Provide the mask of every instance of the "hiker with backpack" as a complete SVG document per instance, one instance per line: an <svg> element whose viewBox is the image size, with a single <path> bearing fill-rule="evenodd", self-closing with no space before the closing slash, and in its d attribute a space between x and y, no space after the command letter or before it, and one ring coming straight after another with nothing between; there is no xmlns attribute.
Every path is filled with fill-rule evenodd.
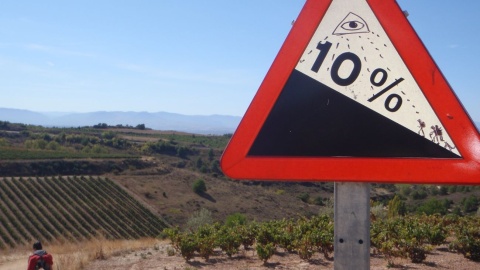
<svg viewBox="0 0 480 270"><path fill-rule="evenodd" d="M52 269L53 262L53 258L52 255L43 250L41 242L38 241L33 244L33 250L34 250L33 254L29 257L27 270L35 270L39 269L50 270Z"/></svg>

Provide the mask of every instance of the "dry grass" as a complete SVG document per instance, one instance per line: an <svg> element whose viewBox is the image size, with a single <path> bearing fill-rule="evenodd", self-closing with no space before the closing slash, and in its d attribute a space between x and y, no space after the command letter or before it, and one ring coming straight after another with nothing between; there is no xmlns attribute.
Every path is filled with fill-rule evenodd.
<svg viewBox="0 0 480 270"><path fill-rule="evenodd" d="M59 245L50 247L49 252L56 255L55 257L56 265L55 269L60 270L79 270L84 268L90 261L107 259L113 256L121 255L121 254L153 247L159 240L152 238L144 238L146 239L130 240L114 240L97 239L81 243Z"/></svg>
<svg viewBox="0 0 480 270"><path fill-rule="evenodd" d="M109 240L99 238L84 242L51 244L45 244L44 249L54 256L54 270L80 270L94 260L104 260L114 256L154 247L159 243L158 239L152 238L147 238L135 240ZM2 256L0 256L0 267L3 263L21 260L26 262L31 249L30 247L22 247L9 250L2 251Z"/></svg>

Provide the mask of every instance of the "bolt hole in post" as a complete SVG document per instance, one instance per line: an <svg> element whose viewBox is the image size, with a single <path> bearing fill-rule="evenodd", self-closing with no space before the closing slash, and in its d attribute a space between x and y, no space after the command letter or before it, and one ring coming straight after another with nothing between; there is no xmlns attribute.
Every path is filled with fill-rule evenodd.
<svg viewBox="0 0 480 270"><path fill-rule="evenodd" d="M357 269L368 270L370 265L370 242L366 239L370 239L370 184L366 183L336 182L334 186L334 236L335 240L334 255L335 260L334 267L335 270Z"/></svg>

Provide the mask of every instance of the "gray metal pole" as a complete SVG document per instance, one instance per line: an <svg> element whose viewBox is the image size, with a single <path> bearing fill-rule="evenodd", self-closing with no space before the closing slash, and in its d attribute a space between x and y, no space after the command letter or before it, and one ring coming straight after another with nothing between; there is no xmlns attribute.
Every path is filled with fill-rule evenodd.
<svg viewBox="0 0 480 270"><path fill-rule="evenodd" d="M334 270L368 270L370 267L370 184L363 183L336 182L334 186Z"/></svg>

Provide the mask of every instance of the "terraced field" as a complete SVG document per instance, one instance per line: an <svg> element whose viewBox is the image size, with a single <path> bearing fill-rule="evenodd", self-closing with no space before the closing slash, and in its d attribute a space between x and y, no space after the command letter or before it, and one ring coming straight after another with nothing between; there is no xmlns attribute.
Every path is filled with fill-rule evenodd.
<svg viewBox="0 0 480 270"><path fill-rule="evenodd" d="M124 190L108 178L88 176L61 176L59 177L5 177L0 180L0 249L27 244L31 244L33 240L39 239L45 242L81 241L101 236L110 239L135 239L143 237L155 237L168 225L137 201Z"/></svg>

